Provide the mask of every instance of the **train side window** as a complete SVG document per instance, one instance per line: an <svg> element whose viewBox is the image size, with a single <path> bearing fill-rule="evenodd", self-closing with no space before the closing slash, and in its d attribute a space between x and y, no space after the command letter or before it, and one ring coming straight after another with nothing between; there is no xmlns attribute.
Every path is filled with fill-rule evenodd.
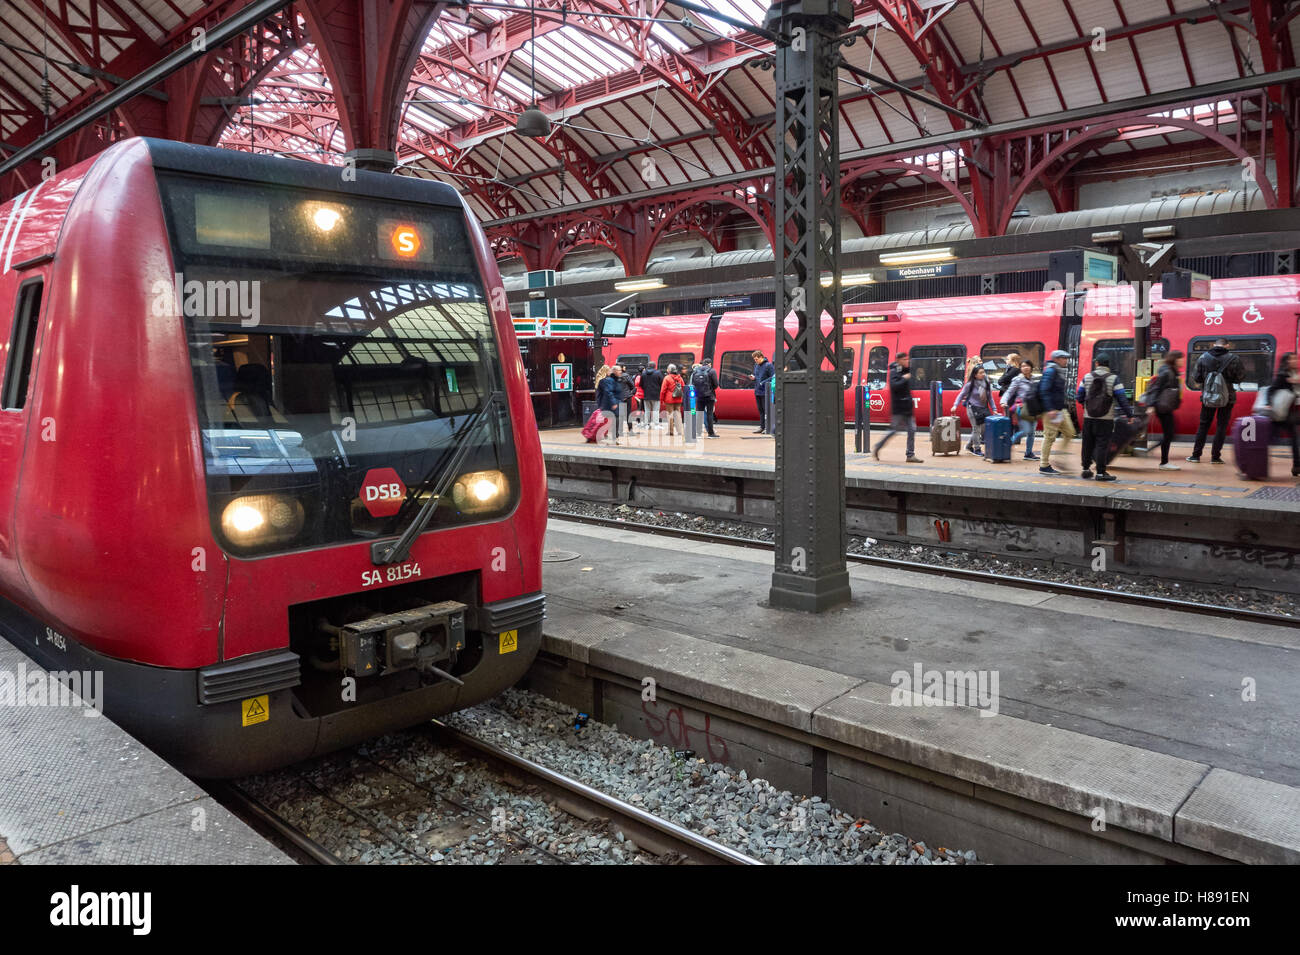
<svg viewBox="0 0 1300 955"><path fill-rule="evenodd" d="M873 346L870 350L868 356L868 365L866 385L870 391L881 391L887 387L887 380L889 360L889 349L884 346Z"/></svg>
<svg viewBox="0 0 1300 955"><path fill-rule="evenodd" d="M631 354L618 356L616 362L626 370L639 374L642 368L652 365L649 354Z"/></svg>
<svg viewBox="0 0 1300 955"><path fill-rule="evenodd" d="M1131 396L1135 388L1136 378L1136 368L1133 338L1126 339L1100 340L1095 343L1093 349L1093 363L1099 354L1108 355L1111 371L1117 374ZM1161 338L1150 342L1150 351L1157 357L1169 351L1169 340Z"/></svg>
<svg viewBox="0 0 1300 955"><path fill-rule="evenodd" d="M1186 381L1188 389L1198 391L1201 387L1193 382L1193 373L1201 355L1212 348L1215 341L1221 337L1229 343L1231 352L1239 357L1244 365L1245 377L1237 387L1243 391L1257 391L1270 385L1275 373L1276 341L1272 336L1250 336L1217 335L1193 338L1189 342L1186 363Z"/></svg>
<svg viewBox="0 0 1300 955"><path fill-rule="evenodd" d="M753 349L743 351L730 351L722 353L718 370L720 390L752 390L754 386L751 377L753 373L754 363L752 356Z"/></svg>
<svg viewBox="0 0 1300 955"><path fill-rule="evenodd" d="M26 283L19 288L4 382L2 407L6 410L21 410L26 404L32 362L37 335L44 280L37 279Z"/></svg>
<svg viewBox="0 0 1300 955"><path fill-rule="evenodd" d="M1022 359L1027 359L1033 362L1036 371L1042 371L1046 347L1040 342L1008 342L1006 343L988 343L981 348L980 353L987 376L996 384L1006 369L1006 356L1014 352L1019 354Z"/></svg>
<svg viewBox="0 0 1300 955"><path fill-rule="evenodd" d="M659 355L657 369L665 374L670 363L676 365L679 373L688 373L694 363L695 357L694 353L685 352L681 353L664 353Z"/></svg>
<svg viewBox="0 0 1300 955"><path fill-rule="evenodd" d="M965 378L966 348L960 345L942 345L938 346L915 346L909 349L911 374L914 390L928 390L933 381L942 381L945 391L958 391L963 387Z"/></svg>
<svg viewBox="0 0 1300 955"><path fill-rule="evenodd" d="M853 347L842 346L840 356L840 370L842 377L842 387L846 390L851 387L853 381L855 350Z"/></svg>

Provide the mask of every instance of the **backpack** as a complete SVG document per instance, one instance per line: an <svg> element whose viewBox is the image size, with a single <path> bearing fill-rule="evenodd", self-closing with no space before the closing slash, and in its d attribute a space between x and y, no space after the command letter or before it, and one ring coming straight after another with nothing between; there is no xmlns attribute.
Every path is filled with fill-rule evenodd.
<svg viewBox="0 0 1300 955"><path fill-rule="evenodd" d="M1027 417L1038 417L1044 414L1045 408L1040 392L1041 384L1041 378L1038 382L1030 381L1030 386L1021 403L1022 414Z"/></svg>
<svg viewBox="0 0 1300 955"><path fill-rule="evenodd" d="M1202 404L1207 407L1220 408L1227 406L1231 401L1228 383L1222 373L1223 364L1221 364L1206 375L1202 390Z"/></svg>
<svg viewBox="0 0 1300 955"><path fill-rule="evenodd" d="M700 368L693 372L691 380L691 385L695 389L697 396L706 396L711 390L708 372L705 368Z"/></svg>
<svg viewBox="0 0 1300 955"><path fill-rule="evenodd" d="M683 385L681 379L678 377L671 393L671 397L675 399L681 398L683 393Z"/></svg>
<svg viewBox="0 0 1300 955"><path fill-rule="evenodd" d="M1110 413L1113 403L1113 395L1110 383L1115 377L1114 375L1094 376L1085 396L1085 409L1089 417L1096 418L1104 418Z"/></svg>

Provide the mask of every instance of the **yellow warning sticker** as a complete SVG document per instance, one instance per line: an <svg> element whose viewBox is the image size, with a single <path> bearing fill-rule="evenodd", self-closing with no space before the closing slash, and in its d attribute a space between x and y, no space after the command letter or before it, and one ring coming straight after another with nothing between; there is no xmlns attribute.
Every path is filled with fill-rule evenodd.
<svg viewBox="0 0 1300 955"><path fill-rule="evenodd" d="M246 727L269 720L269 695L260 696L243 700L241 704L242 714L242 726Z"/></svg>
<svg viewBox="0 0 1300 955"><path fill-rule="evenodd" d="M517 650L518 644L517 630L511 630L499 634L499 654L505 654Z"/></svg>

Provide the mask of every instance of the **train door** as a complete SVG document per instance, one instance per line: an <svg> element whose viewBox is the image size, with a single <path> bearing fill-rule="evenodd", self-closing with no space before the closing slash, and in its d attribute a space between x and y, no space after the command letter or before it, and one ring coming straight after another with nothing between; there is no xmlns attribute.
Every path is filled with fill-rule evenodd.
<svg viewBox="0 0 1300 955"><path fill-rule="evenodd" d="M14 543L14 510L28 430L32 422L31 407L39 350L46 275L42 269L24 273L15 270L9 273L7 283L0 277L0 342L7 341L0 385L0 578L17 583L20 575Z"/></svg>
<svg viewBox="0 0 1300 955"><path fill-rule="evenodd" d="M871 422L886 423L890 420L890 404L888 390L888 368L898 349L899 332L879 332L862 336L857 343L860 361L857 384L867 386ZM848 406L848 419L852 421L853 407L851 400Z"/></svg>

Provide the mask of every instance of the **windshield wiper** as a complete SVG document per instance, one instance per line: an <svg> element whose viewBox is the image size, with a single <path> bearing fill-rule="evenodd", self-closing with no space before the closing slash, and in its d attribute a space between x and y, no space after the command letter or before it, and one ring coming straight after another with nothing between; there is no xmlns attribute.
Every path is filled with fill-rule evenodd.
<svg viewBox="0 0 1300 955"><path fill-rule="evenodd" d="M451 458L444 464L441 458L428 475L413 490L411 499L415 500L436 479L437 483L430 497L396 541L373 541L371 548L372 562L376 565L396 563L406 559L415 540L425 529L431 520L437 507L452 481L459 476L461 467L472 448L470 440L481 423L490 419L488 412L495 408L502 395L501 391L492 391L475 414L467 420L452 438L453 448Z"/></svg>

